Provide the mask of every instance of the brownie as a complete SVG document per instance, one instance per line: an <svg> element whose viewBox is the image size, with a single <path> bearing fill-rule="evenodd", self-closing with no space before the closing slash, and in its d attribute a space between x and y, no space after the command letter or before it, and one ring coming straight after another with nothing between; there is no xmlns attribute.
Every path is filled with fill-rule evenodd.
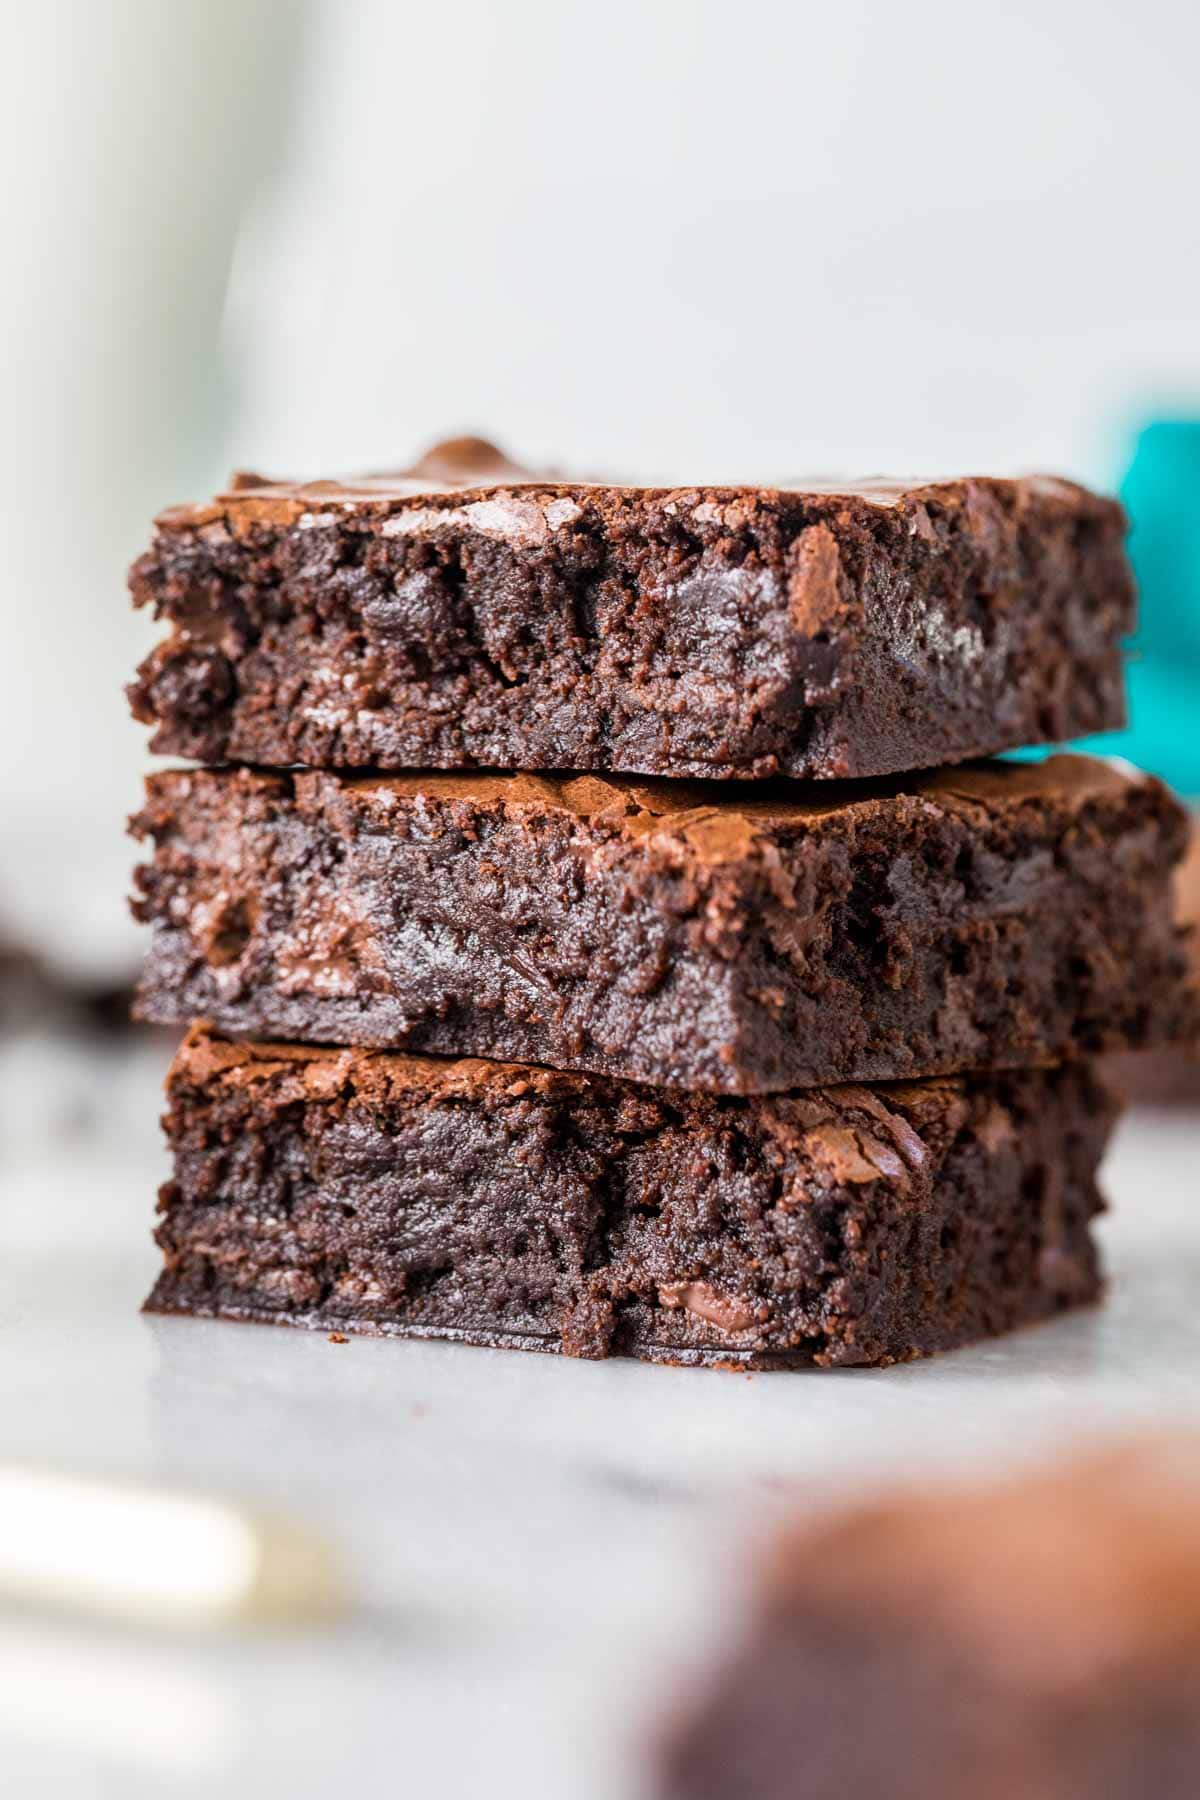
<svg viewBox="0 0 1200 1800"><path fill-rule="evenodd" d="M26 946L0 935L0 1035L26 1028L56 1011L59 1001L58 989L42 960Z"/></svg>
<svg viewBox="0 0 1200 1800"><path fill-rule="evenodd" d="M776 1541L759 1574L750 1619L736 1646L671 1728L658 1794L667 1800L1065 1800L1196 1800L1200 1778L1200 1441L1151 1440L972 1488L934 1478L820 1521L798 1521Z"/></svg>
<svg viewBox="0 0 1200 1800"><path fill-rule="evenodd" d="M1106 1073L1121 1094L1134 1104L1159 1107L1195 1107L1200 1104L1200 1041L1190 1034L1179 1041L1166 1041L1152 1048L1115 1052L1105 1059ZM1192 1006L1200 1012L1200 813L1192 813L1188 851L1175 876L1175 911L1185 943L1188 964L1187 981Z"/></svg>
<svg viewBox="0 0 1200 1800"><path fill-rule="evenodd" d="M1160 783L1088 758L1060 756L1040 765L992 764L855 786L638 784L626 779L432 775L349 780L330 773L169 772L153 776L135 830L155 840L154 861L139 871L136 913L155 927L139 1001L143 1018L176 1024L203 1015L231 1033L525 1060L710 1091L759 1092L848 1080L899 1079L981 1067L1021 1066L1181 1036L1200 1014L1184 987L1182 941L1170 914L1170 872L1184 845L1187 820Z"/></svg>
<svg viewBox="0 0 1200 1800"><path fill-rule="evenodd" d="M135 716L155 726L154 749L204 761L342 768L496 768L626 772L673 776L841 778L900 772L1119 726L1124 717L1119 641L1133 626L1133 593L1119 506L1052 477L843 485L641 487L536 478L475 440L442 446L408 474L299 485L244 477L209 504L170 509L130 576L135 603L152 606L171 628L129 689Z"/></svg>
<svg viewBox="0 0 1200 1800"><path fill-rule="evenodd" d="M1097 1298L1100 1282L1088 1223L1101 1205L1093 1179L1115 1109L1088 1066L867 1088L846 1086L766 1099L711 1097L520 1065L229 1041L200 1026L187 1037L169 1075L166 1126L175 1172L159 1196L165 1268L148 1302L149 1309L601 1357L617 1353L666 1363L752 1366L887 1364L973 1341Z"/></svg>
<svg viewBox="0 0 1200 1800"><path fill-rule="evenodd" d="M32 948L0 934L0 1037L35 1030L82 1032L104 1036L121 1036L133 1030L134 981L92 981L79 978L50 964Z"/></svg>

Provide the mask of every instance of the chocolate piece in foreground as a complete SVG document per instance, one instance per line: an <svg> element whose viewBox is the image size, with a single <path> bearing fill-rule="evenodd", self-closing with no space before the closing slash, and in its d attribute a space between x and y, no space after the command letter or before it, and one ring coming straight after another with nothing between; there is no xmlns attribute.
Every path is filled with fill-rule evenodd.
<svg viewBox="0 0 1200 1800"><path fill-rule="evenodd" d="M1151 1441L976 1489L938 1485L897 1494L783 1535L761 1573L752 1623L742 1643L673 1731L659 1794L667 1800L1012 1800L1195 1800L1200 1782L1200 1442Z"/></svg>
<svg viewBox="0 0 1200 1800"><path fill-rule="evenodd" d="M409 475L295 485L246 479L208 505L171 509L130 574L134 599L167 619L172 633L146 660L129 692L136 717L155 726L154 749L203 761L342 768L565 768L698 777L854 777L935 765L1122 725L1124 714L1119 647L1134 618L1120 507L1067 482L1044 477L830 487L646 487L569 483L524 474L478 441L442 447Z"/></svg>
<svg viewBox="0 0 1200 1800"><path fill-rule="evenodd" d="M1041 765L991 764L839 790L776 783L767 788L506 776L341 779L334 775L175 771L152 776L136 829L155 839L155 860L139 872L138 915L156 928L139 998L142 1017L176 1024L201 1016L236 1034L526 1060L711 1091L758 1092L840 1081L909 1078L969 1068L1026 1066L1181 1036L1200 1011L1183 991L1184 955L1170 912L1171 869L1185 842L1185 817L1160 784L1081 757L1056 757Z"/></svg>
<svg viewBox="0 0 1200 1800"><path fill-rule="evenodd" d="M969 1342L1095 1299L1100 1283L1087 1225L1101 1205L1093 1177L1112 1121L1113 1104L1086 1067L735 1101L516 1065L227 1042L201 1027L187 1038L169 1075L167 1127L176 1175L161 1191L158 1239L167 1260L148 1307L349 1332L441 1338L594 1357L621 1354L673 1364L887 1364Z"/></svg>

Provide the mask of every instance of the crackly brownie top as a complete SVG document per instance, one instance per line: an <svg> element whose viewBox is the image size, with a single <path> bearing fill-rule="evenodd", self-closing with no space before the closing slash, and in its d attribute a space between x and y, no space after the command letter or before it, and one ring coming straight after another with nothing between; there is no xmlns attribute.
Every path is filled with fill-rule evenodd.
<svg viewBox="0 0 1200 1800"><path fill-rule="evenodd" d="M753 856L778 831L801 828L909 796L948 809L980 808L986 813L1028 807L1068 815L1093 802L1118 802L1140 790L1182 830L1182 814L1161 783L1121 761L1061 753L1037 763L984 761L928 772L841 782L833 793L827 784L776 779L757 783L751 793L722 782L591 775L424 772L367 776L239 771L230 778L269 793L291 779L299 791L335 782L342 792L360 798L385 829L388 810L398 800L502 808L509 813L559 814L603 824L633 841L670 834L699 862L716 865ZM192 778L189 770L169 770L148 777L149 794L186 791Z"/></svg>
<svg viewBox="0 0 1200 1800"><path fill-rule="evenodd" d="M1137 1441L1074 1461L984 1485L946 1484L903 1491L818 1523L807 1520L780 1537L762 1571L761 1602L767 1614L831 1610L842 1620L857 1619L874 1632L882 1621L919 1621L922 1629L944 1632L982 1657L1004 1678L1068 1691L1082 1689L1137 1665L1163 1660L1193 1668L1200 1696L1200 1439L1186 1435Z"/></svg>
<svg viewBox="0 0 1200 1800"><path fill-rule="evenodd" d="M927 773L839 783L835 794L824 784L779 780L758 784L752 797L721 782L652 780L614 776L472 775L439 772L347 778L345 789L372 797L418 798L563 812L582 818L608 820L633 839L668 832L683 839L699 860L716 863L740 859L775 829L800 826L908 794L944 806L976 806L988 811L1027 805L1074 809L1096 800L1116 800L1139 787L1154 794L1165 808L1176 810L1159 782L1118 761L1061 753L1038 763L981 762Z"/></svg>
<svg viewBox="0 0 1200 1800"><path fill-rule="evenodd" d="M512 1064L478 1058L440 1059L401 1052L228 1040L213 1032L204 1020L193 1024L176 1054L167 1078L169 1089L182 1085L250 1090L283 1077L297 1097L318 1101L340 1096L382 1101L416 1091L434 1099L491 1093L513 1097L568 1091L579 1084L579 1077L532 1065Z"/></svg>
<svg viewBox="0 0 1200 1800"><path fill-rule="evenodd" d="M260 1090L268 1108L295 1103L379 1104L474 1099L490 1105L529 1099L598 1099L615 1106L627 1103L674 1108L697 1124L751 1111L781 1150L791 1149L810 1159L818 1176L849 1187L884 1179L904 1187L970 1118L984 1150L991 1153L1011 1140L1015 1125L995 1096L975 1094L968 1079L954 1076L888 1083L878 1089L847 1083L747 1101L640 1085L530 1065L473 1058L449 1059L386 1051L227 1040L201 1020L192 1026L178 1051L167 1078L169 1091L242 1092L253 1102Z"/></svg>
<svg viewBox="0 0 1200 1800"><path fill-rule="evenodd" d="M815 478L754 485L717 483L656 485L574 480L527 470L482 438L460 438L435 445L410 468L344 480L287 481L241 472L211 502L167 508L155 521L167 532L217 526L237 534L257 526L314 528L351 513L376 517L383 535L416 535L452 524L528 547L547 542L554 532L577 521L585 505L604 513L622 511L637 497L711 525L744 523L747 509L785 495L827 500L859 517L883 509L912 515L911 529L920 534L927 502L970 506L973 497L986 492L1047 505L1057 503L1070 512L1121 519L1119 506L1061 478L1038 474L1019 478L970 477L930 480Z"/></svg>

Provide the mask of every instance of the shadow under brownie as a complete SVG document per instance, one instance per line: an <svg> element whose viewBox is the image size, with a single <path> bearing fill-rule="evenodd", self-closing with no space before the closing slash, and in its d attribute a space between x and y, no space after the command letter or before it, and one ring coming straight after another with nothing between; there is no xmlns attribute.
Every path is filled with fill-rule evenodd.
<svg viewBox="0 0 1200 1800"><path fill-rule="evenodd" d="M970 1342L1096 1299L1101 1284L1088 1224L1102 1206L1094 1180L1115 1108L1087 1066L750 1099L716 1098L516 1065L231 1042L200 1026L186 1040L169 1075L166 1125L175 1171L159 1197L165 1268L147 1304L153 1310L604 1357L617 1354L670 1363L744 1366L887 1364Z"/></svg>
<svg viewBox="0 0 1200 1800"><path fill-rule="evenodd" d="M233 1034L530 1061L715 1092L764 1092L838 1081L904 1079L973 1068L1018 1067L1162 1042L1194 1031L1200 1008L1185 989L1183 937L1172 916L1171 877L1185 840L1185 817L1160 784L1090 758L1059 756L1038 765L992 763L847 787L649 783L613 779L427 775L349 780L331 774L177 770L152 776L134 830L154 841L153 859L138 872L137 915L154 929L138 999L141 1017L175 1025L203 1016Z"/></svg>

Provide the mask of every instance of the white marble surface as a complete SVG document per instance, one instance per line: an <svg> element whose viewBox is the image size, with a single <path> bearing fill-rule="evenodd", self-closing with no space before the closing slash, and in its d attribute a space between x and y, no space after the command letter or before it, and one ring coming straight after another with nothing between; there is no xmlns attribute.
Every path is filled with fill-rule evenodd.
<svg viewBox="0 0 1200 1800"><path fill-rule="evenodd" d="M1200 1422L1200 1116L1134 1114L1121 1129L1106 1174L1115 1212L1102 1229L1113 1289L1104 1309L976 1350L892 1371L744 1376L577 1362L434 1345L379 1343L139 1316L156 1260L146 1232L161 1159L155 1136L154 1056L129 1061L28 1043L0 1066L0 1452L70 1467L172 1480L266 1500L325 1531L342 1552L359 1600L345 1622L323 1629L182 1640L29 1615L0 1614L0 1759L5 1791L24 1796L328 1796L342 1791L531 1800L634 1800L645 1792L643 1745L659 1708L736 1609L737 1567L784 1502L816 1505L831 1489L860 1487L888 1469L1012 1460L1065 1440L1135 1424ZM71 1096L46 1137L38 1097L67 1069Z"/></svg>

